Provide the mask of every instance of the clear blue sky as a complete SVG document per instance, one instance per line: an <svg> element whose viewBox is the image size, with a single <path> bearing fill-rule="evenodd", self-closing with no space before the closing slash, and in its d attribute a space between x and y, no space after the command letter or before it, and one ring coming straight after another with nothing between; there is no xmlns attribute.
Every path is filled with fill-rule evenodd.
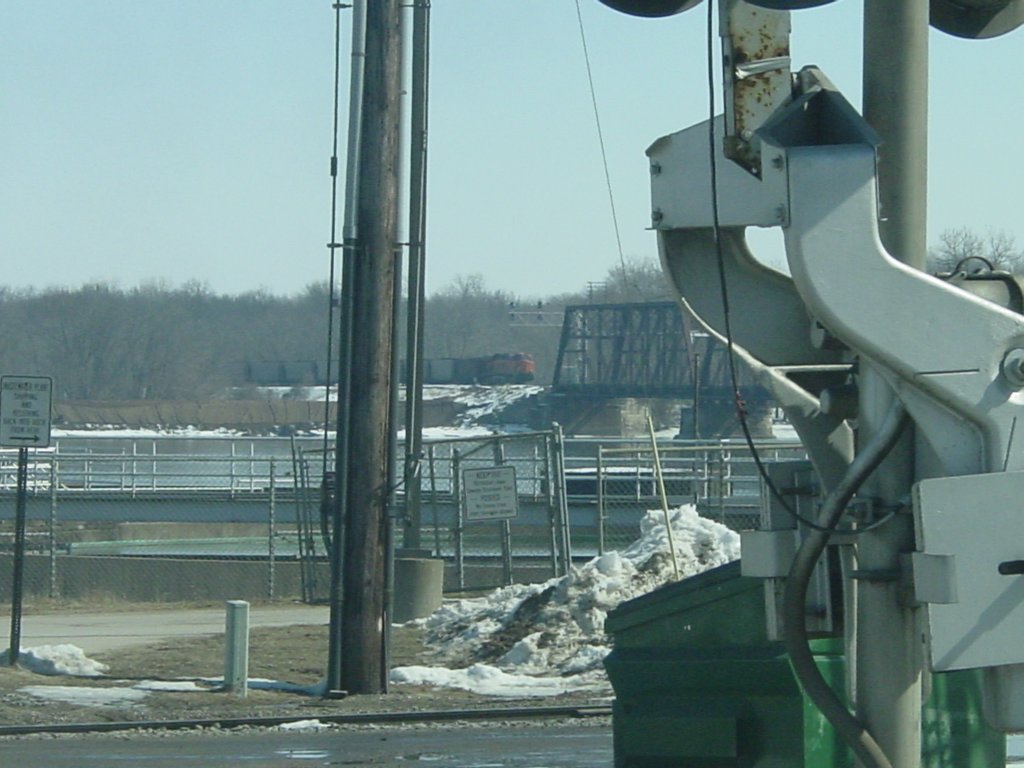
<svg viewBox="0 0 1024 768"><path fill-rule="evenodd" d="M0 0L0 285L40 288L102 280L129 287L161 279L173 285L196 279L225 294L262 289L288 295L327 277L334 16L330 0L65 0L59 3ZM618 259L573 0L434 0L427 289L438 290L459 275L482 274L488 286L531 297L580 288L601 278ZM646 147L658 137L703 120L707 112L704 27L706 5L667 20L637 20L581 0L624 250L627 258L657 259L649 224ZM1024 247L1019 195L1024 159L1018 147L1024 100L1011 75L1019 69L1023 30L993 41L962 41L932 32L929 242L947 227L1005 231ZM860 101L860 0L841 0L828 7L794 13L793 52L796 65L818 63L856 106ZM348 11L343 16L343 46L347 55Z"/></svg>

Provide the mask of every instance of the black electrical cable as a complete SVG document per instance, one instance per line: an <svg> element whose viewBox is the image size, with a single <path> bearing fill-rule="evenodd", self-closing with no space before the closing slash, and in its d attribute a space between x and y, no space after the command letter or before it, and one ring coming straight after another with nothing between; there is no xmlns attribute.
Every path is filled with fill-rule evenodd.
<svg viewBox="0 0 1024 768"><path fill-rule="evenodd" d="M868 445L860 451L841 480L823 502L819 517L819 526L805 536L795 556L785 583L783 606L783 639L795 673L804 691L853 751L866 768L891 768L891 763L864 725L851 713L825 680L815 662L809 645L805 622L808 584L819 559L844 512L846 505L863 482L879 465L899 439L908 421L908 417L901 403L895 399L883 423Z"/></svg>
<svg viewBox="0 0 1024 768"><path fill-rule="evenodd" d="M834 534L850 500L863 482L881 462L898 439L908 419L901 403L895 401L882 427L871 442L854 459L844 476L823 502L818 521L808 520L791 508L767 473L751 435L738 385L725 263L721 235L717 187L717 158L715 128L713 3L709 3L707 17L707 64L709 103L709 141L713 239L716 252L730 375L738 418L747 444L759 474L773 495L790 515L810 529L795 557L786 583L784 597L784 641L795 673L804 691L854 752L866 768L892 768L891 763L867 729L847 708L824 679L817 667L808 643L805 621L807 588L816 563ZM850 533L864 533L876 525Z"/></svg>
<svg viewBox="0 0 1024 768"><path fill-rule="evenodd" d="M707 14L707 70L709 101L709 118L708 122L712 221L712 233L716 256L723 315L723 329L726 342L728 366L736 413L747 445L759 475L773 496L791 517L811 529L818 529L818 523L801 515L790 505L767 472L753 439L739 388L731 318L728 284L722 243L718 197L716 136L715 131L715 72L713 15L714 3L709 2Z"/></svg>
<svg viewBox="0 0 1024 768"><path fill-rule="evenodd" d="M858 453L842 478L826 497L816 522L804 518L789 506L766 472L750 432L738 385L725 266L718 206L715 128L713 3L709 3L707 18L707 62L709 101L709 141L714 245L716 250L731 382L733 387L737 414L748 446L759 474L786 511L810 529L795 556L785 586L783 606L783 627L784 641L795 673L804 691L866 768L892 768L891 763L874 738L839 698L825 680L815 662L809 645L805 622L807 588L818 560L837 529L848 504L860 486L878 466L898 440L908 420L903 404L895 400L882 426L871 442ZM849 533L863 533L876 527L883 522Z"/></svg>
<svg viewBox="0 0 1024 768"><path fill-rule="evenodd" d="M709 140L712 231L715 250L723 315L723 329L726 342L728 366L737 417L747 446L758 473L770 493L793 519L812 530L823 531L818 523L802 515L791 506L768 473L753 438L738 383L738 375L732 330L728 283L722 242L718 196L715 120L716 107L714 94L713 9L715 4L709 2L707 18L707 67L709 102ZM852 529L843 532L853 535L863 533L865 529Z"/></svg>

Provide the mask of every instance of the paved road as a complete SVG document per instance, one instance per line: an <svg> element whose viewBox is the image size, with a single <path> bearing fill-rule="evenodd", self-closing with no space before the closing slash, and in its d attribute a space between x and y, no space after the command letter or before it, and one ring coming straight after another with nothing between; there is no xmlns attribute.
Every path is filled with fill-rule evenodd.
<svg viewBox="0 0 1024 768"><path fill-rule="evenodd" d="M143 645L168 639L224 633L225 608L208 609L160 610L101 613L58 613L22 616L21 647L31 647L47 644L74 644L88 654L106 652L134 645ZM291 605L269 606L255 606L250 609L250 626L254 628L300 624L327 624L330 610L325 606ZM0 614L0 646L6 647L9 636L10 617Z"/></svg>
<svg viewBox="0 0 1024 768"><path fill-rule="evenodd" d="M421 764L446 768L599 768L613 764L611 728L606 726L540 726L529 724L480 725L470 726L447 726L443 728L366 728L307 732L253 731L215 734L177 733L161 736L88 736L42 740L0 740L0 764L41 768L95 768L110 766L145 766L149 768L215 768L242 765L253 768L342 765L352 768Z"/></svg>

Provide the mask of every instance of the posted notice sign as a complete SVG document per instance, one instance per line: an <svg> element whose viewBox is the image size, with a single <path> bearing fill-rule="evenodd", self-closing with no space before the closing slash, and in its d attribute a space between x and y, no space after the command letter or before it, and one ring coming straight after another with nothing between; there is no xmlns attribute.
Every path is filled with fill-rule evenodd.
<svg viewBox="0 0 1024 768"><path fill-rule="evenodd" d="M513 466L499 466L499 467L463 470L462 476L466 521L486 521L516 518L518 510L515 470Z"/></svg>
<svg viewBox="0 0 1024 768"><path fill-rule="evenodd" d="M50 438L52 395L52 378L41 376L21 376L5 375L0 377L0 447L36 448L49 446Z"/></svg>

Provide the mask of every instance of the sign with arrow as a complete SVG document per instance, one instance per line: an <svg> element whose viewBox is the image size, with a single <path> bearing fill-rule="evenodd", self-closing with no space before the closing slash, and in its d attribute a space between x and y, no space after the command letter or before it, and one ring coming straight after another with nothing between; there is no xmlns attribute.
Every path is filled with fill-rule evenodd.
<svg viewBox="0 0 1024 768"><path fill-rule="evenodd" d="M52 399L52 378L43 376L20 376L6 375L0 377L0 447L35 448L48 447L50 443Z"/></svg>

